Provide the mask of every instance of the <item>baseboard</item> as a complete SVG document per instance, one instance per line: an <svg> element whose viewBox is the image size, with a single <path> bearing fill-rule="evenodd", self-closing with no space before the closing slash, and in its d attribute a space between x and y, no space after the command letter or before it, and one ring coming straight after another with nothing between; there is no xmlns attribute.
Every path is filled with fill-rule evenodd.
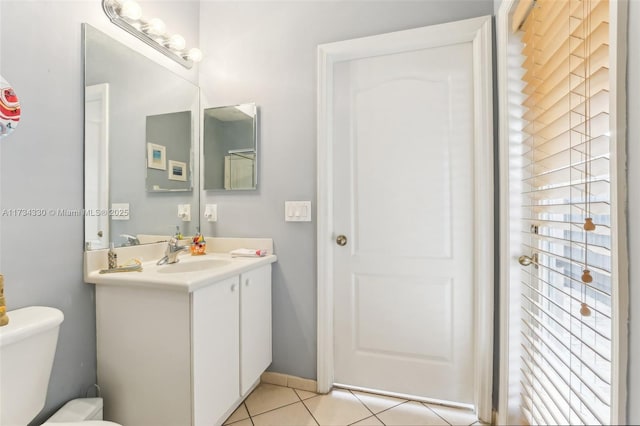
<svg viewBox="0 0 640 426"><path fill-rule="evenodd" d="M261 376L261 382L271 384L312 392L317 392L317 381L280 373L272 372L264 372Z"/></svg>

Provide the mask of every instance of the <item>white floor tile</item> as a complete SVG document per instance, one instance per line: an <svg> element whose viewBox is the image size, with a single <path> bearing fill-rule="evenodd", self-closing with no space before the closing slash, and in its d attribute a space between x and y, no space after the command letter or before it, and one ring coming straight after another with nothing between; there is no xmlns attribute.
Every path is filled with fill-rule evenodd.
<svg viewBox="0 0 640 426"><path fill-rule="evenodd" d="M353 395L347 390L336 389L326 395L321 395L303 401L319 424L323 426L344 425L348 425L362 420L371 416L371 412Z"/></svg>
<svg viewBox="0 0 640 426"><path fill-rule="evenodd" d="M293 389L285 387L262 383L250 394L245 401L246 407L249 413L252 417L262 413L300 401Z"/></svg>
<svg viewBox="0 0 640 426"><path fill-rule="evenodd" d="M378 419L374 416L365 419L351 425L352 426L384 426L384 424Z"/></svg>
<svg viewBox="0 0 640 426"><path fill-rule="evenodd" d="M402 403L406 402L406 400L392 397L385 396L362 392L356 391L351 392L362 402L375 414L393 407Z"/></svg>
<svg viewBox="0 0 640 426"><path fill-rule="evenodd" d="M243 402L231 415L225 422L225 425L249 418L249 414Z"/></svg>
<svg viewBox="0 0 640 426"><path fill-rule="evenodd" d="M305 407L302 402L300 402L290 405L252 417L253 422L255 426L317 426L317 422L313 418Z"/></svg>
<svg viewBox="0 0 640 426"><path fill-rule="evenodd" d="M376 415L385 425L392 426L417 426L440 425L448 425L448 423L441 418L430 409L424 405L418 402L410 401L380 413Z"/></svg>
<svg viewBox="0 0 640 426"><path fill-rule="evenodd" d="M248 418L231 424L233 426L253 426L252 420Z"/></svg>
<svg viewBox="0 0 640 426"><path fill-rule="evenodd" d="M425 404L452 425L456 426L459 425L467 426L474 423L478 420L476 416L472 410L463 409L450 407L434 404Z"/></svg>
<svg viewBox="0 0 640 426"><path fill-rule="evenodd" d="M308 399L319 395L319 394L312 392L302 390L298 389L294 389L294 390L302 400Z"/></svg>

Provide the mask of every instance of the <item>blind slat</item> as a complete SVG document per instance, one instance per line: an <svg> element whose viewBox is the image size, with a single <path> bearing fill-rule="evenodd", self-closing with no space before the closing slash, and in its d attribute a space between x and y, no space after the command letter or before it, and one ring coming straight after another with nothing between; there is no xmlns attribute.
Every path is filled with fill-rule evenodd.
<svg viewBox="0 0 640 426"><path fill-rule="evenodd" d="M554 323L563 331L569 335L566 337L578 339L581 344L588 348L591 352L597 355L602 359L606 361L610 361L610 354L603 354L594 347L583 340L581 336L576 335L552 314L550 313L540 305L524 294L522 296L534 307L547 318ZM543 323L540 315L535 314L530 310L524 309L528 314L533 316L539 324ZM563 336L558 336L556 331L550 331L550 328L544 327L548 333L552 335L559 341L563 341Z"/></svg>
<svg viewBox="0 0 640 426"><path fill-rule="evenodd" d="M581 270L584 266L584 262L556 253L554 253L539 247L532 247L525 243L523 247L527 247L533 251L537 251L541 255L549 257L552 260L560 260ZM580 279L580 275L572 276L555 269L551 268L541 262L538 267L546 268L555 273L565 277L576 283L584 284ZM610 270L590 264L589 268L592 273L597 273L606 277L610 277ZM589 289L599 292L609 297L612 295L594 286L589 286Z"/></svg>
<svg viewBox="0 0 640 426"><path fill-rule="evenodd" d="M525 360L525 365L535 379L542 383L541 377L536 375L534 367L537 367L542 374L553 387L560 393L562 392L558 387L557 383L552 380L552 378L561 378L567 387L570 393L578 398L584 403L588 405L588 403L585 399L582 391L571 386L571 380L563 377L558 370L559 370L560 366L554 366L553 361L548 358L544 355L540 356L540 352L536 352L544 362L552 369L555 374L551 374L548 368L547 368L536 360L536 356L532 354L530 350L524 345L522 345L529 356ZM582 380L580 385L587 387L593 396L599 399L602 404L608 406L610 405L605 402L603 397L599 397L594 391L592 387ZM533 346L535 342L528 338L529 343ZM594 417L598 418L597 413L591 412ZM572 371L573 375L577 375L575 371Z"/></svg>
<svg viewBox="0 0 640 426"><path fill-rule="evenodd" d="M568 220L566 221L562 221L550 219L540 218L534 218L524 217L523 219L527 224L529 226L535 223L537 224L541 224L541 226L557 227L558 230L562 226L570 226L574 228L578 228L582 229L584 222L580 222L580 223ZM596 233L603 228L608 228L610 231L609 225L605 223L599 223L596 229Z"/></svg>
<svg viewBox="0 0 640 426"><path fill-rule="evenodd" d="M600 309L596 306L593 310L598 314L603 315L607 320L611 320L611 311L605 307ZM568 275L561 274L548 268L541 264L540 268L549 269L551 273L556 273L560 276L569 280L574 284L584 285L579 280L571 280ZM558 291L562 290L556 285L549 280L538 278L536 277L539 282L544 284ZM595 294L598 293L599 299L607 299L610 297L603 293L594 291L592 286L590 289L594 295ZM580 299L575 296L570 296L572 300L580 303ZM564 295L570 295L565 290ZM527 283L522 282L523 286ZM523 272L526 274L528 273L525 271ZM597 298L595 297L592 295L593 298Z"/></svg>
<svg viewBox="0 0 640 426"><path fill-rule="evenodd" d="M552 149L543 150L544 146L541 146L525 151L523 155L527 161L523 165L525 175L538 174L548 171L555 170L582 160L589 148L593 157L600 157L608 155L610 143L609 136L602 135L584 142L571 146L565 146L561 143L551 144L547 147Z"/></svg>
<svg viewBox="0 0 640 426"><path fill-rule="evenodd" d="M531 365L529 361L534 359L534 356L529 349L525 345L521 345L529 357L528 358L522 357L524 363L527 368L531 373L527 374L525 372L524 376L533 386L533 382L530 376L536 377L534 373ZM579 417L582 422L586 424L588 423L587 419L578 411L571 406L570 401L566 396L566 393L560 391L560 398L562 398L568 406L568 411ZM568 382L562 377L558 371L554 366L550 365L550 368L554 369L554 371L562 380L566 385L568 389L571 389ZM556 384L552 381L551 374L543 369L542 372L547 377L548 381L555 385ZM524 369L520 370L524 373ZM565 423L570 425L570 422Z"/></svg>
<svg viewBox="0 0 640 426"><path fill-rule="evenodd" d="M584 77L574 74L568 74L554 85L549 83L544 86L539 86L532 90L530 95L521 104L529 108L535 105L546 109L557 102L563 97L569 93L573 93L580 96L584 96ZM590 80L590 88L593 93L604 89L608 90L609 82L609 71L608 67L601 67L593 70L588 75L588 80Z"/></svg>
<svg viewBox="0 0 640 426"><path fill-rule="evenodd" d="M571 369L570 362L563 361L556 350L566 351L575 358L579 360L581 365L587 368L592 373L598 377L604 382L609 382L597 374L596 368L585 362L583 358L571 350L569 346L558 339L559 347L550 343L548 339L545 339L540 335L538 330L532 326L530 322L524 321L523 322L527 327L537 338L536 342L545 347L544 351L535 352L541 356L547 350L559 359L570 372ZM536 321L537 317L529 312L525 312L533 319ZM524 338L530 339L529 333L523 333ZM538 320L537 323L542 328L544 328Z"/></svg>
<svg viewBox="0 0 640 426"><path fill-rule="evenodd" d="M538 278L537 280L555 291L562 293L565 296L571 299L572 302L576 302L578 304L582 302L579 299L550 282L545 280L543 280ZM611 320L611 315L610 313L599 310L597 306L593 310L596 314L601 315L608 320ZM521 280L521 284L526 287L530 289L531 285ZM527 275L527 270L523 272Z"/></svg>
<svg viewBox="0 0 640 426"><path fill-rule="evenodd" d="M559 221L535 218L527 217L526 214L523 218L523 227L522 225L523 232L530 232L533 222L540 222L536 224L537 225L540 233L544 233L557 232L562 230L573 231L583 231L584 222L573 222L569 220L563 221ZM611 230L607 223L603 221L598 221L596 229L590 233L597 235L606 236L611 237Z"/></svg>
<svg viewBox="0 0 640 426"><path fill-rule="evenodd" d="M539 289L535 288L529 284L523 283L524 286L530 290L536 293L537 296L542 298L549 303L554 305L557 309L563 312L572 317L572 319L577 321L581 321L581 318L574 314L574 312L566 308L542 293ZM610 336L605 335L600 331L590 325L586 323L584 324L592 333L596 334L602 338L611 341ZM564 296L575 302L580 303L580 301L576 299L570 297L564 293L560 293ZM552 288L557 292L557 288L553 287Z"/></svg>
<svg viewBox="0 0 640 426"><path fill-rule="evenodd" d="M554 421L549 424L569 424L569 421L564 416L561 409L557 405L557 400L554 398L546 398L541 400L541 401L545 407L546 411L550 414ZM538 382L547 394L551 394L553 393L556 397L561 394L557 391L555 387L551 387L552 391L556 392L550 392L549 387L538 378L535 374L531 374ZM553 404L550 402L553 401Z"/></svg>

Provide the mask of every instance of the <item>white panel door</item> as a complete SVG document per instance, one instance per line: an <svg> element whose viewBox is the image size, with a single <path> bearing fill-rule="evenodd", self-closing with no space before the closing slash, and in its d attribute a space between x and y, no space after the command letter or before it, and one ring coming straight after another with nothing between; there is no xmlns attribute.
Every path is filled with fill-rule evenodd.
<svg viewBox="0 0 640 426"><path fill-rule="evenodd" d="M333 71L333 193L333 232L347 237L346 245L334 245L334 383L470 404L474 403L474 111L473 42L461 42L447 45L358 58L335 63Z"/></svg>

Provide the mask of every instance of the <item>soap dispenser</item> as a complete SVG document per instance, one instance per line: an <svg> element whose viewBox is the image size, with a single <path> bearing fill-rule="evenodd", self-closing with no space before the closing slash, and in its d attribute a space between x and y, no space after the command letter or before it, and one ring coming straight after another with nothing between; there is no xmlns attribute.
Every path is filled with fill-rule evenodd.
<svg viewBox="0 0 640 426"><path fill-rule="evenodd" d="M114 244L112 241L110 244L110 248L108 252L108 269L113 269L117 268L117 255L114 249Z"/></svg>
<svg viewBox="0 0 640 426"><path fill-rule="evenodd" d="M176 232L174 236L177 240L179 240L183 239L183 236L180 230L180 225L176 226Z"/></svg>

